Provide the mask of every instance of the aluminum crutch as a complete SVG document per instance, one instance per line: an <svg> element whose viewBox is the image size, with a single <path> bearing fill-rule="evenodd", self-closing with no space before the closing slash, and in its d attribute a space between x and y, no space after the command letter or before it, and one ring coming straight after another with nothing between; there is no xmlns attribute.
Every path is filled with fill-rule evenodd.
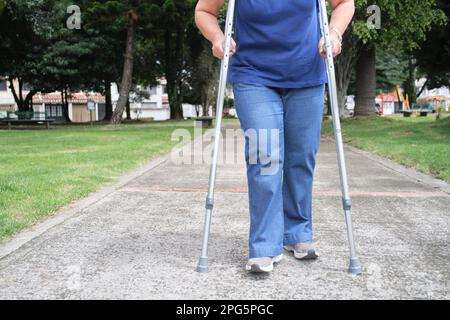
<svg viewBox="0 0 450 320"><path fill-rule="evenodd" d="M206 212L204 228L204 235L202 253L197 266L197 272L208 272L208 244L210 232L212 213L214 206L214 190L215 186L218 156L220 145L221 132L224 101L229 65L229 58L231 46L232 32L233 28L235 5L235 0L229 0L226 20L225 33L226 41L225 39L224 51L225 55L221 63L221 68L216 109L216 119L214 143L212 161L210 171L209 185L206 203Z"/></svg>
<svg viewBox="0 0 450 320"><path fill-rule="evenodd" d="M356 254L351 215L351 200L349 194L347 175L341 127L337 94L337 89L334 62L332 51L332 46L328 21L328 17L325 0L318 0L319 4L319 20L320 18L321 31L325 41L326 61L326 65L328 80L329 97L332 111L332 115L338 162L339 165L340 179L345 217L347 228L347 232L350 250L350 261L349 272L353 274L360 274L362 271L362 267L359 259Z"/></svg>

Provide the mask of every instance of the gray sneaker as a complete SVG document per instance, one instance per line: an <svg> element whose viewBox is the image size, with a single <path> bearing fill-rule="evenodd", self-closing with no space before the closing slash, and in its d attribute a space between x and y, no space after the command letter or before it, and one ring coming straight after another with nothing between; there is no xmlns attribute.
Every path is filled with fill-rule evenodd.
<svg viewBox="0 0 450 320"><path fill-rule="evenodd" d="M284 246L284 249L294 254L294 257L300 260L313 260L318 258L319 254L315 248L315 247L314 243L297 243L299 244L292 245L288 245Z"/></svg>
<svg viewBox="0 0 450 320"><path fill-rule="evenodd" d="M273 257L265 257L251 258L246 265L246 270L255 273L267 273L273 271L274 265L274 263L277 263L281 261L283 257L282 253L281 255Z"/></svg>

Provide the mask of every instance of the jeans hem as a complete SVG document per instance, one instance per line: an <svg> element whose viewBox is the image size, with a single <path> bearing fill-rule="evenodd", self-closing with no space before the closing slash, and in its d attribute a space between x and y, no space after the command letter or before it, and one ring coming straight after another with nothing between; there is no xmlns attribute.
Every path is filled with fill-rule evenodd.
<svg viewBox="0 0 450 320"><path fill-rule="evenodd" d="M273 257L281 255L283 252L283 248L282 246L276 247L265 247L254 249L250 249L249 256L250 260L251 258L268 257Z"/></svg>
<svg viewBox="0 0 450 320"><path fill-rule="evenodd" d="M312 243L313 241L312 237L308 237L294 236L286 236L288 237L284 237L283 245L293 245L301 243Z"/></svg>

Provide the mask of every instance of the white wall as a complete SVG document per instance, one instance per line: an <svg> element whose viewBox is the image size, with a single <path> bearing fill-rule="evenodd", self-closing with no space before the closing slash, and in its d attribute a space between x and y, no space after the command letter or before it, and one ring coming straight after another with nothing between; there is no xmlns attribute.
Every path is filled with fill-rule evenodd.
<svg viewBox="0 0 450 320"><path fill-rule="evenodd" d="M156 87L156 92L152 94L150 88L148 88L148 92L150 93L150 97L141 101L137 101L136 97L133 93L130 95L130 99L131 119L145 119L152 118L157 121L164 121L170 119L170 108L167 102L167 94L164 93L164 86L166 85L166 81L162 78L159 83ZM113 108L114 109L116 105L119 98L119 94L117 85L114 82L111 87L112 100ZM126 112L124 112L124 117L126 116Z"/></svg>
<svg viewBox="0 0 450 320"><path fill-rule="evenodd" d="M449 88L444 86L440 88L428 89L430 88L425 88L419 98L424 98L432 96L440 96L447 97L450 101L450 95ZM416 82L416 88L420 89L422 87L426 80L427 79L423 78L417 81Z"/></svg>
<svg viewBox="0 0 450 320"><path fill-rule="evenodd" d="M383 109L383 114L386 115L391 115L395 113L395 106L394 102L384 102Z"/></svg>
<svg viewBox="0 0 450 320"><path fill-rule="evenodd" d="M0 91L0 106L5 107L7 108L12 107L16 108L16 104L14 98L14 97L9 88L7 83L6 91Z"/></svg>
<svg viewBox="0 0 450 320"><path fill-rule="evenodd" d="M170 118L170 109L168 108L163 108L158 110L154 109L153 110L137 109L133 109L133 105L131 105L131 118L134 119L149 119L151 118L156 121L162 121L169 120Z"/></svg>
<svg viewBox="0 0 450 320"><path fill-rule="evenodd" d="M197 117L196 108L194 105L188 104L183 104L183 117L186 119L190 118ZM203 110L203 109L200 105L199 108L199 115L200 117L204 115Z"/></svg>

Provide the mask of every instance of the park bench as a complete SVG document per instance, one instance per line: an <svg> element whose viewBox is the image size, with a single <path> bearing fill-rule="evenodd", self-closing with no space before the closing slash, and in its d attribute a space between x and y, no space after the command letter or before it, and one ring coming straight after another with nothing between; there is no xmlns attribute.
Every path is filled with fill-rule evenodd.
<svg viewBox="0 0 450 320"><path fill-rule="evenodd" d="M419 112L419 113L421 117L424 117L428 116L429 113L432 113L432 111L428 109L422 109L417 111Z"/></svg>
<svg viewBox="0 0 450 320"><path fill-rule="evenodd" d="M195 126L198 128L210 128L213 126L213 122L214 118L212 117L199 117L197 118L193 118L195 122Z"/></svg>
<svg viewBox="0 0 450 320"><path fill-rule="evenodd" d="M414 114L415 114L421 117L427 117L429 113L434 113L435 111L433 106L429 104L425 103L419 103L413 103L410 109L401 111L405 117L410 117Z"/></svg>
<svg viewBox="0 0 450 320"><path fill-rule="evenodd" d="M410 110L404 110L402 111L401 111L404 117L411 117L411 116L413 112Z"/></svg>
<svg viewBox="0 0 450 320"><path fill-rule="evenodd" d="M428 116L428 114L433 112L432 110L428 109L413 109L411 110L403 110L402 112L405 118L406 117L412 117L410 116L414 113L416 113L420 115L420 117L424 117Z"/></svg>
<svg viewBox="0 0 450 320"><path fill-rule="evenodd" d="M11 113L9 112L6 118L0 119L0 124L6 124L10 131L13 125L45 125L48 130L51 124L56 120L53 119L46 119L45 113L31 112L15 112Z"/></svg>

